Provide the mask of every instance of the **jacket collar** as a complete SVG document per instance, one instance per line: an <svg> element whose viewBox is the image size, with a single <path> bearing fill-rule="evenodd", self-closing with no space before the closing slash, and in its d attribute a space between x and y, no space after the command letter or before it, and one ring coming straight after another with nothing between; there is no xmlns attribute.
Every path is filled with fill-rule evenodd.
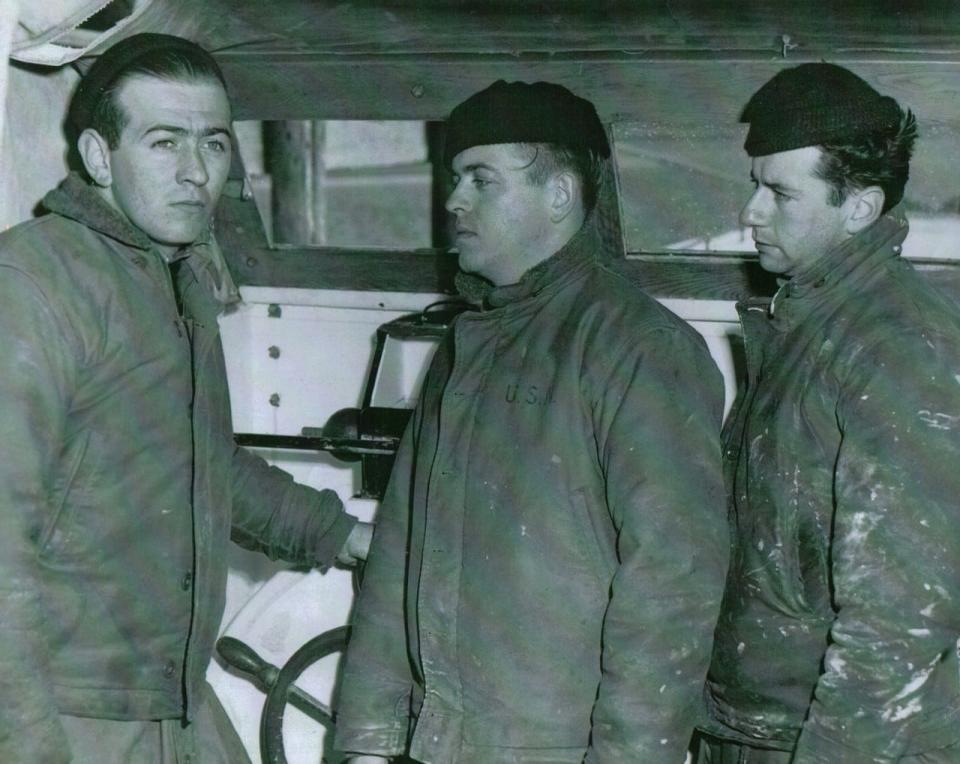
<svg viewBox="0 0 960 764"><path fill-rule="evenodd" d="M820 297L829 294L837 287L848 288L862 279L885 261L899 257L908 229L907 220L896 210L891 210L862 232L845 241L825 256L789 279L781 281L781 286L770 303L770 314L780 319L801 318L806 315Z"/></svg>
<svg viewBox="0 0 960 764"><path fill-rule="evenodd" d="M57 187L46 194L42 201L43 207L50 211L80 223L85 226L128 246L141 250L149 250L154 247L148 236L128 222L121 214L109 204L76 172L71 172Z"/></svg>
<svg viewBox="0 0 960 764"><path fill-rule="evenodd" d="M565 275L578 269L581 265L596 261L602 249L602 241L592 212L579 231L558 251L524 273L519 281L511 285L495 286L476 274L458 273L456 280L457 290L466 298L482 302L485 308L497 308L529 298L562 279Z"/></svg>
<svg viewBox="0 0 960 764"><path fill-rule="evenodd" d="M131 224L125 217L108 203L76 172L71 172L57 187L46 194L41 204L49 211L70 219L134 249L145 251L156 251L150 238L143 232ZM185 259L198 280L219 303L226 305L240 300L239 292L227 268L225 259L209 227L190 245L182 248L173 254L172 261Z"/></svg>

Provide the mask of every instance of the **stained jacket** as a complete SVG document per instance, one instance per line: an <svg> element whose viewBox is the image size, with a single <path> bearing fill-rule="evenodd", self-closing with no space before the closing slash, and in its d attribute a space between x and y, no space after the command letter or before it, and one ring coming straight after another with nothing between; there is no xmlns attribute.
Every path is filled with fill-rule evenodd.
<svg viewBox="0 0 960 764"><path fill-rule="evenodd" d="M432 360L418 407L402 442L382 507L356 612L343 676L336 739L337 750L389 755L402 752L409 736L410 756L427 763L484 762L622 762L683 760L705 676L728 552L724 523L719 439L722 381L699 335L609 267L599 264L597 232L588 224L566 247L511 286L494 289L484 310L460 315Z"/></svg>
<svg viewBox="0 0 960 764"><path fill-rule="evenodd" d="M187 250L177 277L185 313L178 312L171 272L159 252L77 177L72 175L44 200L50 214L15 227L0 237L0 332L8 349L0 357L0 614L0 761L66 761L57 713L115 719L158 719L190 715L190 700L203 680L223 610L229 537L274 556L309 564L332 561L354 523L334 494L296 485L288 475L233 445L228 392L217 318L222 306L212 295L218 272L207 241Z"/></svg>
<svg viewBox="0 0 960 764"><path fill-rule="evenodd" d="M788 750L796 744L795 762L883 762L944 747L960 739L960 679L957 656L960 620L960 311L898 256L907 225L889 215L784 285L772 303L752 302L741 306L749 380L725 428L724 445L736 543L711 666L708 699L717 735Z"/></svg>

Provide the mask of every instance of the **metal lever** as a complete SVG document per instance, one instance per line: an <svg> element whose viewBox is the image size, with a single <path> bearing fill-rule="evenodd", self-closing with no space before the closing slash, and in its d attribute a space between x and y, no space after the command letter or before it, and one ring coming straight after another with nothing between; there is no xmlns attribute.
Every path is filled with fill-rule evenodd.
<svg viewBox="0 0 960 764"><path fill-rule="evenodd" d="M217 652L230 665L242 672L254 677L261 689L269 693L276 683L280 669L261 658L249 645L233 637L225 636L219 639L216 645ZM334 715L332 710L307 692L291 684L287 691L287 701L316 721L323 723Z"/></svg>

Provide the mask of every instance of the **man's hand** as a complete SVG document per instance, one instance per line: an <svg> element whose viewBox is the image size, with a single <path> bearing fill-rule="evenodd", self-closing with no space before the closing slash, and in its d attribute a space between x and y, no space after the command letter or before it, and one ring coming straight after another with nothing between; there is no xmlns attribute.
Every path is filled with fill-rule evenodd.
<svg viewBox="0 0 960 764"><path fill-rule="evenodd" d="M389 758L382 757L375 755L360 755L347 758L346 760L347 764L385 764L389 762Z"/></svg>
<svg viewBox="0 0 960 764"><path fill-rule="evenodd" d="M365 522L357 522L337 556L337 561L344 565L354 565L359 561L366 559L368 551L372 539L374 524Z"/></svg>

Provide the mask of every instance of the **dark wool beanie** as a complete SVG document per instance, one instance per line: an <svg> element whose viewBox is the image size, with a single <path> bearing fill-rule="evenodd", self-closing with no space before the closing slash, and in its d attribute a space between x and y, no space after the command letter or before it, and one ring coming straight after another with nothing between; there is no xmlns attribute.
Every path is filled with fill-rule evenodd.
<svg viewBox="0 0 960 764"><path fill-rule="evenodd" d="M162 50L188 52L197 57L208 59L212 68L224 82L219 68L210 54L198 45L186 39L170 35L153 33L140 33L121 40L101 54L82 79L72 99L69 114L71 122L79 132L90 126L91 118L104 93L131 65L144 56Z"/></svg>
<svg viewBox="0 0 960 764"><path fill-rule="evenodd" d="M605 158L610 153L605 131L591 102L575 95L563 86L545 82L528 83L499 81L473 95L453 109L446 124L444 163L448 168L458 153L472 146L511 143L551 143L575 149L592 149Z"/></svg>
<svg viewBox="0 0 960 764"><path fill-rule="evenodd" d="M749 156L760 156L823 143L848 141L878 130L896 128L901 119L901 109L893 98L881 95L862 79L843 67L825 63L809 63L781 71L760 88L747 103L739 120L750 124L744 147Z"/></svg>

